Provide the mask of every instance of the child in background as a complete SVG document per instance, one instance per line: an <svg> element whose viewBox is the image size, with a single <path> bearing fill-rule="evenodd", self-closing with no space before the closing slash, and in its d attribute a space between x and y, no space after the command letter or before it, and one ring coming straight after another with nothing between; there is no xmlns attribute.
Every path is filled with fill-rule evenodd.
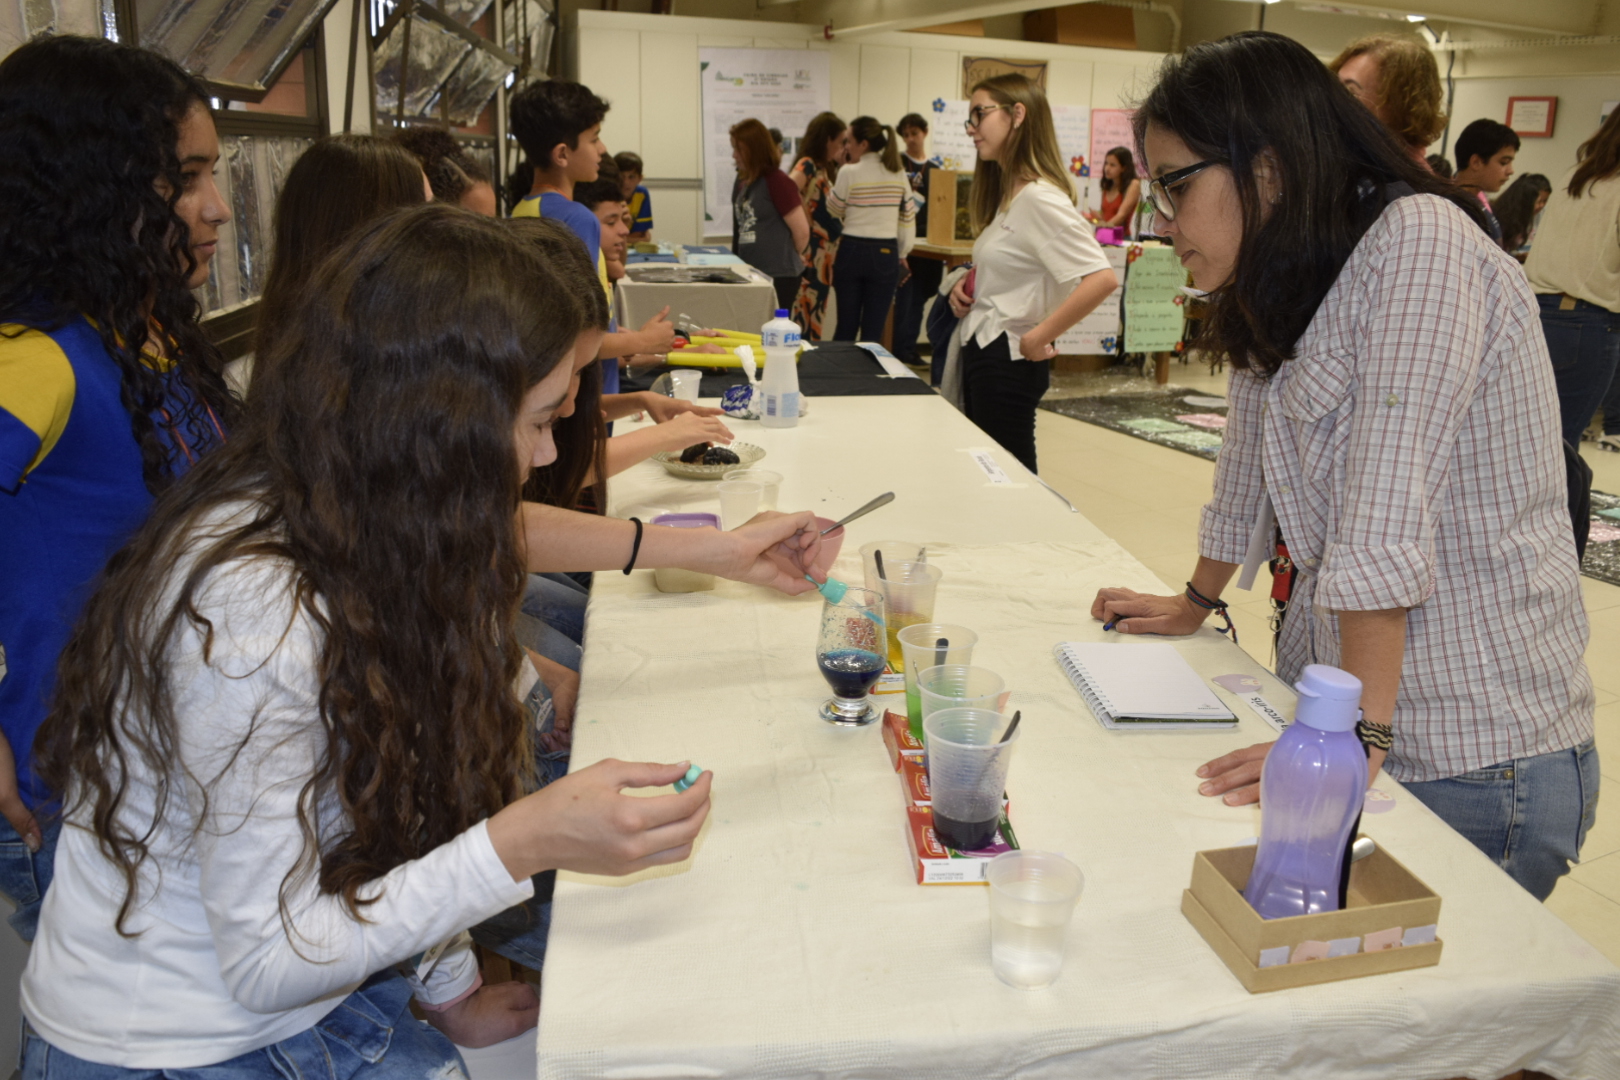
<svg viewBox="0 0 1620 1080"><path fill-rule="evenodd" d="M629 239L630 243L650 241L653 227L653 219L650 207L650 191L643 185L644 167L641 157L633 152L621 152L613 158L619 173L622 196L627 208L627 219L630 225Z"/></svg>
<svg viewBox="0 0 1620 1080"><path fill-rule="evenodd" d="M434 200L454 204L486 216L497 216L497 197L489 171L446 129L429 126L417 126L396 132L392 138L418 159L431 187Z"/></svg>
<svg viewBox="0 0 1620 1080"><path fill-rule="evenodd" d="M611 306L612 291L601 249L601 226L595 215L572 199L576 185L596 181L606 150L600 139L601 124L610 105L579 83L550 79L530 84L513 96L510 106L510 128L535 170L531 192L515 206L512 217L545 217L560 220L581 239L592 262L598 266L599 280ZM603 392L617 393L620 380L619 358L641 353L667 353L674 340L674 327L667 319L667 307L634 333L614 328L604 341L599 357L604 363Z"/></svg>
<svg viewBox="0 0 1620 1080"><path fill-rule="evenodd" d="M1510 127L1487 119L1480 119L1469 124L1458 137L1455 146L1457 166L1453 182L1477 197L1486 215L1487 230L1498 245L1503 242L1502 228L1494 213L1488 195L1498 193L1513 174L1513 163L1520 146L1520 138Z"/></svg>
<svg viewBox="0 0 1620 1080"><path fill-rule="evenodd" d="M910 273L900 285L896 296L893 333L893 353L905 363L919 363L916 349L926 303L937 294L944 273L944 262L934 259L920 258L910 262ZM929 195L929 175L935 166L929 161L926 147L929 130L928 121L921 114L910 113L901 119L896 129L905 146L901 159L902 168L910 184L916 206L916 236L925 239L927 231L927 203ZM935 357L935 364L942 368L944 357ZM939 379L936 375L931 381L937 386Z"/></svg>
<svg viewBox="0 0 1620 1080"><path fill-rule="evenodd" d="M610 282L624 278L631 229L628 209L623 193L620 175L613 158L604 158L597 181L575 186L574 200L588 209L597 217L601 230L601 249Z"/></svg>

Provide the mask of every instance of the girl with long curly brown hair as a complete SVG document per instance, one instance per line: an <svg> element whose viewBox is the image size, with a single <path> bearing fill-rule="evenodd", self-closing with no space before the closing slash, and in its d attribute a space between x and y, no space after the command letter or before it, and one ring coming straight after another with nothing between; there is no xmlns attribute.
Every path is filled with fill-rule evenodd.
<svg viewBox="0 0 1620 1080"><path fill-rule="evenodd" d="M32 1030L23 1075L40 1080L100 1064L98 1075L211 1065L234 1077L275 1078L288 1061L322 1060L353 1080L442 1074L461 1066L454 1047L503 1040L536 1023L537 1001L521 984L482 987L463 929L530 897L532 876L553 867L616 875L686 857L708 810L708 776L681 795L630 799L622 788L673 783L687 766L600 762L525 796L532 768L529 724L513 690L523 659L508 629L523 588L525 543L514 526L524 476L555 454L549 428L565 397L582 314L536 253L499 224L452 207L399 210L366 226L324 263L295 319L278 336L238 435L163 498L136 538L113 559L63 658L61 689L38 746L45 776L63 796L67 824L21 995ZM413 996L430 1018L428 1027L409 1015Z"/></svg>

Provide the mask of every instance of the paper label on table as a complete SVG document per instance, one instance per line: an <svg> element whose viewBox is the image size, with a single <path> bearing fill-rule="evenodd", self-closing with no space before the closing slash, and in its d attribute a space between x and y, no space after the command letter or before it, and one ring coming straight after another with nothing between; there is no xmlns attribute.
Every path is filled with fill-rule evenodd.
<svg viewBox="0 0 1620 1080"><path fill-rule="evenodd" d="M1424 926L1406 929L1401 938L1401 946L1413 946L1432 943L1437 939L1437 925L1432 924Z"/></svg>
<svg viewBox="0 0 1620 1080"><path fill-rule="evenodd" d="M865 351L877 361L887 376L894 378L918 378L918 375L887 350L877 343L856 341L856 345Z"/></svg>
<svg viewBox="0 0 1620 1080"><path fill-rule="evenodd" d="M1393 809L1395 805L1395 799L1393 795L1376 788L1369 788L1364 797L1363 812L1375 814L1387 812Z"/></svg>
<svg viewBox="0 0 1620 1080"><path fill-rule="evenodd" d="M1361 940L1358 936L1340 939L1329 940L1327 957L1331 959L1359 953Z"/></svg>
<svg viewBox="0 0 1620 1080"><path fill-rule="evenodd" d="M1308 940L1300 943L1293 949L1289 962L1294 964L1326 959L1329 955L1329 943L1324 941Z"/></svg>
<svg viewBox="0 0 1620 1080"><path fill-rule="evenodd" d="M1286 965L1289 961L1291 952L1289 947L1285 945L1260 951L1258 967L1263 968Z"/></svg>
<svg viewBox="0 0 1620 1080"><path fill-rule="evenodd" d="M1014 486L1014 483L997 462L991 450L987 448L968 448L965 450L984 473L991 484L1001 486Z"/></svg>
<svg viewBox="0 0 1620 1080"><path fill-rule="evenodd" d="M1363 936L1364 951L1369 953L1401 947L1403 930L1400 926L1372 933Z"/></svg>
<svg viewBox="0 0 1620 1080"><path fill-rule="evenodd" d="M1281 733L1291 722L1258 692L1262 685L1259 680L1249 675L1238 673L1213 677L1212 682L1238 696L1243 703L1276 730Z"/></svg>

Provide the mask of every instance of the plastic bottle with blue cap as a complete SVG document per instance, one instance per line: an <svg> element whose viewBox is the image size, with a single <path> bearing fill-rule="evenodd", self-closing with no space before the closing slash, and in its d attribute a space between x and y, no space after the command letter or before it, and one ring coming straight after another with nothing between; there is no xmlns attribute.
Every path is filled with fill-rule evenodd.
<svg viewBox="0 0 1620 1080"><path fill-rule="evenodd" d="M1368 781L1366 753L1354 729L1360 716L1361 681L1346 671L1325 665L1308 665L1294 687L1300 695L1295 719L1267 754L1260 782L1262 829L1253 869L1244 891L1245 899L1266 919L1340 910L1350 834L1359 818Z"/></svg>

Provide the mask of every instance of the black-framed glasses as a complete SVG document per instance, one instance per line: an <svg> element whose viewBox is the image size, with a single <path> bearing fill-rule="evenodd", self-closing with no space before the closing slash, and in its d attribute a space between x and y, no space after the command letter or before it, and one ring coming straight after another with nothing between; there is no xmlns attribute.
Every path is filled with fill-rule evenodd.
<svg viewBox="0 0 1620 1080"><path fill-rule="evenodd" d="M1167 221L1173 221L1176 216L1176 206L1170 194L1171 189L1180 186L1202 171L1221 162L1212 159L1202 161L1185 168L1166 173L1150 181L1147 192L1147 200L1157 215Z"/></svg>
<svg viewBox="0 0 1620 1080"><path fill-rule="evenodd" d="M988 114L1010 107L1002 104L987 106L979 106L970 109L968 117L964 122L964 128L967 133L971 133L978 128Z"/></svg>

